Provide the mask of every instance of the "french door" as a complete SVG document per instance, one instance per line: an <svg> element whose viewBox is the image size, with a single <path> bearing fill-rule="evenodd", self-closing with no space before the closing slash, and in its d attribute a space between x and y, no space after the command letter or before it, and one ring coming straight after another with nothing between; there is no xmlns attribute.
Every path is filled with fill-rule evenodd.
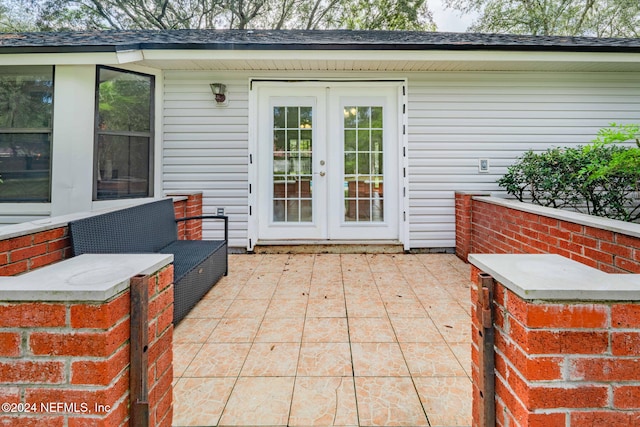
<svg viewBox="0 0 640 427"><path fill-rule="evenodd" d="M257 137L257 185L258 233L259 240L342 241L398 240L399 182L398 158L400 149L397 85L387 84L351 85L339 84L283 84L258 86Z"/></svg>

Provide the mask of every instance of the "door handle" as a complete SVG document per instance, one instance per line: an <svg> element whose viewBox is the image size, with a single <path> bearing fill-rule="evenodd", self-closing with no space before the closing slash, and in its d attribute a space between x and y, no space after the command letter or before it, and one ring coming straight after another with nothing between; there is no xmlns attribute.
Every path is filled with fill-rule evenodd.
<svg viewBox="0 0 640 427"><path fill-rule="evenodd" d="M325 171L321 171L320 173L319 171L319 175L322 177L324 177L326 175Z"/></svg>

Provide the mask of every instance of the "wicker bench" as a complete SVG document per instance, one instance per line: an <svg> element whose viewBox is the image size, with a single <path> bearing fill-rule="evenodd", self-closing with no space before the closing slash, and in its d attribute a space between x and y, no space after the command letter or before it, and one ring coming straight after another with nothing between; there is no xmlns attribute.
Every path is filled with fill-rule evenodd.
<svg viewBox="0 0 640 427"><path fill-rule="evenodd" d="M151 253L174 254L174 324L178 323L215 284L228 270L227 248L228 244L228 217L218 215L208 215L176 219L172 199L165 199L69 222L72 251L74 256L89 253ZM224 240L178 240L177 222L194 219L224 219Z"/></svg>

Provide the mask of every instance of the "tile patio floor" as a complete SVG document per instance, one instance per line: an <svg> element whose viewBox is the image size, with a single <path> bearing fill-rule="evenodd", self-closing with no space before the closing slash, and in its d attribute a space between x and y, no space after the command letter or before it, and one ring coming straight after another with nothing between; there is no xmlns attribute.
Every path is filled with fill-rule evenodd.
<svg viewBox="0 0 640 427"><path fill-rule="evenodd" d="M452 254L400 254L392 255L320 254L316 255L230 255L230 276L223 278L176 328L174 335L174 426L470 426L471 419L469 267Z"/></svg>

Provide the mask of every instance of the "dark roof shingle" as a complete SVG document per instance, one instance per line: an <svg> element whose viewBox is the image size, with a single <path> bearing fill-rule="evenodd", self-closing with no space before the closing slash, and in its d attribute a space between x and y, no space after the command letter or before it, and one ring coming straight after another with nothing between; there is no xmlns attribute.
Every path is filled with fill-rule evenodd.
<svg viewBox="0 0 640 427"><path fill-rule="evenodd" d="M299 30L123 30L117 31L43 32L21 33L0 33L0 53L92 52L110 52L134 49L182 49L301 50L317 49L322 50L507 50L532 51L581 51L604 52L640 52L640 39L515 35L468 33L453 33L402 31Z"/></svg>

